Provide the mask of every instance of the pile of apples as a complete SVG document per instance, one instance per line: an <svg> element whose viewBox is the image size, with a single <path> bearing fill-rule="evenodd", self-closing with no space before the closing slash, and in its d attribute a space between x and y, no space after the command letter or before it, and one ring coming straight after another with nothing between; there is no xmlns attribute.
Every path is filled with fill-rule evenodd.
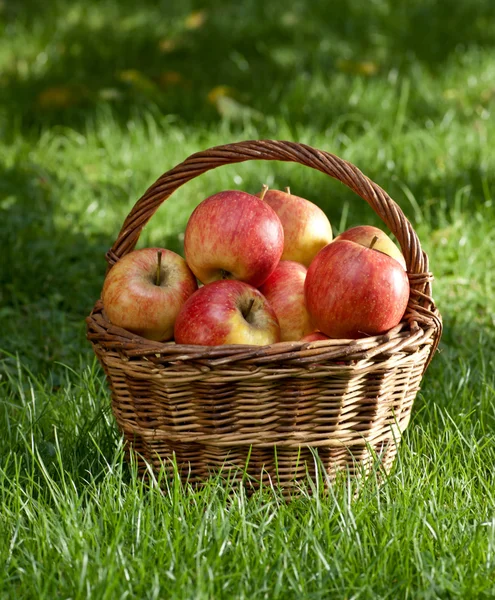
<svg viewBox="0 0 495 600"><path fill-rule="evenodd" d="M185 259L170 250L159 248L147 248L131 252L114 265L105 278L102 294L104 309L111 323L151 340L184 344L214 345L231 344L266 345L281 341L311 341L331 338L352 339L384 333L401 322L409 299L409 285L404 257L392 240L380 229L365 225L351 228L333 239L331 224L322 210L310 201L292 194L289 188L284 192L263 187L262 193L254 195L239 191L223 191L207 198L196 207L187 223L184 240Z"/></svg>

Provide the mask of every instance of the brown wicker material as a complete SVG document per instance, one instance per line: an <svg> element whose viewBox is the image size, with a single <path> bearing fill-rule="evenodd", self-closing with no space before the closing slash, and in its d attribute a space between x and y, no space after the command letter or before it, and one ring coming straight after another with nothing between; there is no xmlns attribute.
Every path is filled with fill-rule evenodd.
<svg viewBox="0 0 495 600"><path fill-rule="evenodd" d="M324 468L332 479L338 470L347 469L353 474L366 473L378 458L385 472L391 467L401 436L410 419L411 409L423 374L437 348L443 325L432 298L428 259L413 228L397 204L386 193L351 164L331 154L292 142L264 140L231 144L196 153L159 178L133 207L107 257L109 267L134 248L142 229L163 201L188 180L218 166L250 160L276 160L301 163L339 180L367 201L397 238L406 259L411 291L404 322L386 334L357 340L333 340L308 343L286 342L263 347L232 345L213 347L176 345L149 341L110 324L99 300L87 320L88 336L104 369L111 389L113 413L130 449L135 452L143 472L149 463L157 470L162 466L171 472L175 462L182 477L193 483L202 481L220 468L231 476L276 482L287 492L308 473L314 474L315 449Z"/></svg>

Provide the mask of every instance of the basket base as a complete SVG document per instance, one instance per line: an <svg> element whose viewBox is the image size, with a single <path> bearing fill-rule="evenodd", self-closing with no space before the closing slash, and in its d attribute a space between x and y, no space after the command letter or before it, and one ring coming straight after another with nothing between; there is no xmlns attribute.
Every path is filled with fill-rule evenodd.
<svg viewBox="0 0 495 600"><path fill-rule="evenodd" d="M229 483L243 483L248 491L253 492L263 487L276 487L285 496L295 497L302 486L321 479L326 489L342 472L353 478L365 477L375 470L380 480L391 470L400 442L392 438L373 445L364 443L351 448L341 447L326 447L314 448L306 446L286 448L279 446L269 448L241 445L231 449L226 458L225 451L217 446L197 443L184 444L138 439L126 440L126 454L129 460L136 462L140 476L149 476L151 470L157 478L161 472L169 482L178 474L182 483L196 488L204 486L210 477L218 477Z"/></svg>
<svg viewBox="0 0 495 600"><path fill-rule="evenodd" d="M88 320L88 335L105 372L112 395L112 411L141 472L176 478L177 472L183 482L196 486L219 474L228 481L243 481L252 489L274 485L288 495L304 487L310 478L329 486L340 472L356 478L376 471L378 478L390 470L402 435L409 423L412 406L438 335L436 327L410 327L405 321L385 335L355 340L325 340L311 344L288 342L265 347L223 346L208 348L170 344L155 344L111 326L99 302Z"/></svg>

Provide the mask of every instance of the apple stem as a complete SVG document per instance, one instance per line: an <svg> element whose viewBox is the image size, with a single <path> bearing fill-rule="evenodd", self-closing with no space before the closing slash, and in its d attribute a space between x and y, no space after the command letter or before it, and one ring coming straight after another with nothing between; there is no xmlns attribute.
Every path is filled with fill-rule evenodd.
<svg viewBox="0 0 495 600"><path fill-rule="evenodd" d="M370 244L369 249L372 249L374 245L375 245L378 240L378 236L374 236Z"/></svg>
<svg viewBox="0 0 495 600"><path fill-rule="evenodd" d="M157 253L157 257L158 263L157 261L156 278L156 282L155 282L157 286L160 286L161 282L161 270L162 252L160 249Z"/></svg>
<svg viewBox="0 0 495 600"><path fill-rule="evenodd" d="M265 195L269 188L270 187L266 184L263 184L262 187L262 189L260 193L260 199L263 200Z"/></svg>
<svg viewBox="0 0 495 600"><path fill-rule="evenodd" d="M286 187L285 188L285 192L289 195L291 195L291 191L289 186L288 186Z"/></svg>
<svg viewBox="0 0 495 600"><path fill-rule="evenodd" d="M250 313L254 303L255 299L253 298L251 298L249 302L249 304L246 311L244 315L243 315L246 320Z"/></svg>
<svg viewBox="0 0 495 600"><path fill-rule="evenodd" d="M229 273L229 272L223 269L221 269L221 279L224 280L228 279Z"/></svg>

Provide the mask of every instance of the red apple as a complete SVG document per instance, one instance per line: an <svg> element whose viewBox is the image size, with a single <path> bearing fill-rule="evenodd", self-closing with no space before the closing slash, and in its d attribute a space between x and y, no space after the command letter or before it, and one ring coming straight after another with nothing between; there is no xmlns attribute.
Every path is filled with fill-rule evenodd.
<svg viewBox="0 0 495 600"><path fill-rule="evenodd" d="M278 265L276 269L259 289L266 298L274 310L280 325L281 341L292 341L297 340L314 329L312 325L305 305L304 286L307 269L302 264L292 261L282 260Z"/></svg>
<svg viewBox="0 0 495 600"><path fill-rule="evenodd" d="M192 271L202 283L206 284L221 279L237 279L257 287L263 283L275 269L282 255L284 240L283 228L277 215L269 205L253 195L238 191L225 191L214 195L201 202L193 212L186 226L184 243L186 259Z"/></svg>
<svg viewBox="0 0 495 600"><path fill-rule="evenodd" d="M197 289L197 281L183 258L170 250L159 248L146 248L128 253L114 265L107 274L103 285L102 298L105 311L111 323L149 339L159 341L167 341L173 337L174 323L180 309L189 296Z"/></svg>
<svg viewBox="0 0 495 600"><path fill-rule="evenodd" d="M315 255L325 246L332 241L332 230L329 220L323 211L313 203L303 198L291 194L288 187L285 192L277 190L268 190L265 185L260 197L278 214L284 230L284 248L281 260L291 260L302 264L308 267Z"/></svg>
<svg viewBox="0 0 495 600"><path fill-rule="evenodd" d="M201 287L187 300L177 318L175 325L175 339L178 344L216 345L229 344L267 345L280 341L280 328L274 311L264 296L255 288L243 282L234 280L221 280Z"/></svg>
<svg viewBox="0 0 495 600"><path fill-rule="evenodd" d="M331 339L320 331L315 331L301 338L299 341L304 342L309 342L325 340Z"/></svg>
<svg viewBox="0 0 495 600"><path fill-rule="evenodd" d="M320 251L309 267L305 284L306 305L315 327L332 338L357 338L384 333L399 323L403 317L409 298L409 281L406 273L398 261L383 253L348 240L339 240L333 242Z"/></svg>
<svg viewBox="0 0 495 600"><path fill-rule="evenodd" d="M401 251L388 235L383 231L377 227L365 225L361 225L349 229L337 236L334 240L347 240L355 242L364 246L369 247L374 237L378 238L373 247L374 249L387 254L398 261L406 271L406 265L404 257Z"/></svg>

